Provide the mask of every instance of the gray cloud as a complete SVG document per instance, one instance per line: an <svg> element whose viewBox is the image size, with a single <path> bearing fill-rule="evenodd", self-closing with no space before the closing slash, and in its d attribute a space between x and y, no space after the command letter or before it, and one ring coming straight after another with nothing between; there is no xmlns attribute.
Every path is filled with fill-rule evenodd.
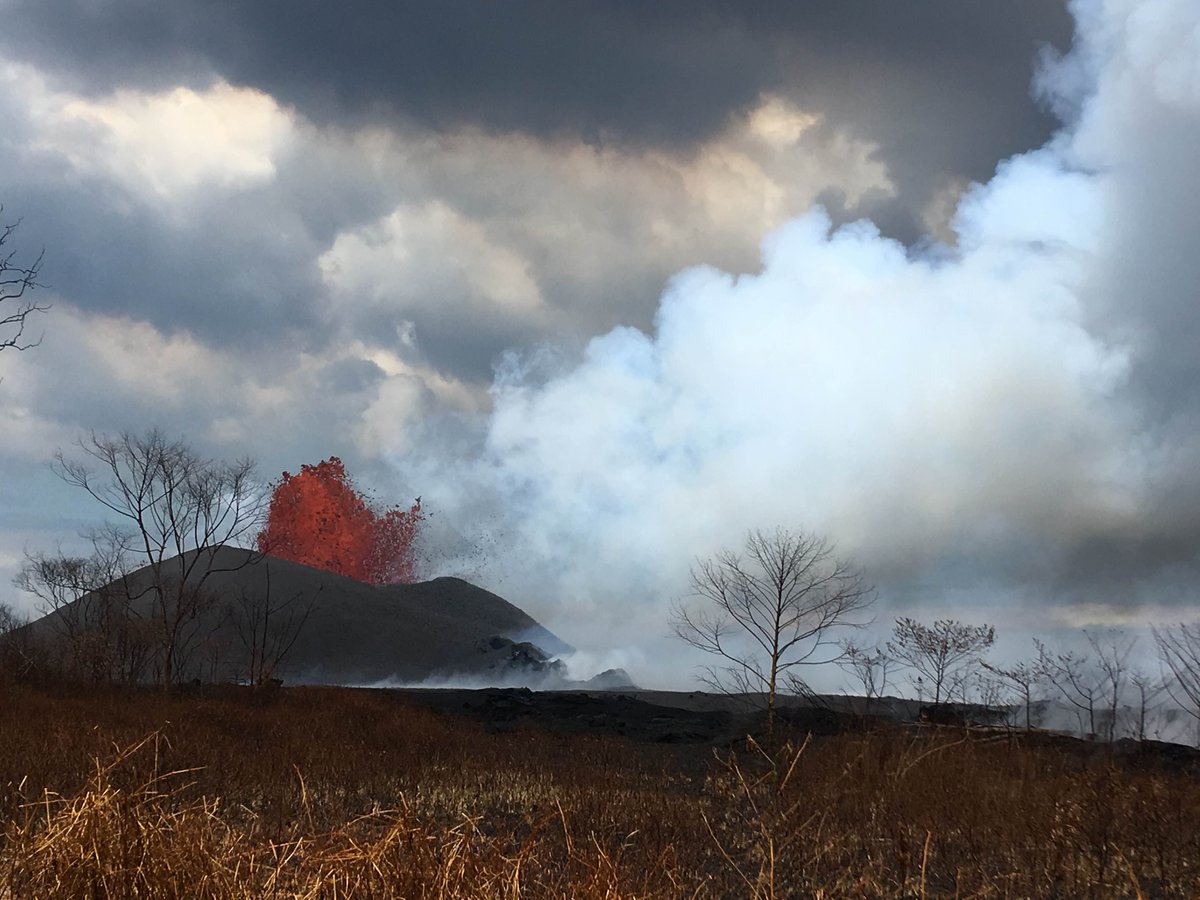
<svg viewBox="0 0 1200 900"><path fill-rule="evenodd" d="M928 199L950 179L985 178L998 158L1043 140L1051 124L1028 96L1028 75L1039 40L1065 44L1071 24L1058 4L1030 3L1020 16L984 5L930 4L915 14L857 4L818 6L799 14L770 4L559 4L345 5L278 3L91 3L53 0L11 3L1 41L8 60L30 60L56 88L105 104L123 87L165 92L184 84L201 91L220 79L260 89L326 131L304 133L301 146L275 153L272 178L233 190L200 190L190 199L150 197L108 172L75 172L54 154L32 154L0 175L0 193L12 207L37 212L53 256L53 287L98 312L133 316L165 329L182 328L213 341L261 346L284 339L312 348L347 334L372 334L448 375L484 385L500 352L553 338L573 342L621 323L650 328L654 299L673 270L702 260L736 270L752 269L760 225L740 235L667 250L649 229L665 217L683 232L698 211L679 201L691 187L603 195L602 185L581 192L534 169L512 178L520 143L499 163L485 156L504 133L529 135L542 146L569 148L589 140L599 158L627 152L631 162L654 147L683 162L742 120L770 93L823 116L805 147L834 155L840 134L867 140L888 172L892 187L832 209L836 222L869 213L887 233L915 240ZM337 235L367 226L397 206L439 198L487 228L494 243L523 257L546 305L541 315L516 318L471 299L470 291L433 279L350 311L332 312L317 263ZM376 172L342 130L379 126L429 146ZM13 148L27 147L40 132L19 110L6 130ZM68 138L84 156L96 154L97 135L69 122ZM437 134L480 149L443 162ZM404 348L388 337L414 323L417 345ZM566 241L554 235L574 220L592 233ZM812 198L799 197L782 215L800 213ZM595 258L577 265L584 241Z"/></svg>
<svg viewBox="0 0 1200 900"><path fill-rule="evenodd" d="M1111 3L1078 3L1083 43L1040 86L1068 123L1041 152L1054 124L1028 93L1039 41L1065 45L1072 27L1059 3L997 4L539 4L377 8L263 4L83 3L8 3L0 78L0 199L26 220L21 235L46 248L54 311L39 351L0 360L1 459L14 480L83 428L159 425L221 455L256 452L268 474L338 453L386 498L421 493L436 510L441 548L517 601L593 632L596 645L657 635L691 558L774 520L821 528L870 566L892 608L995 612L1017 628L1030 609L1052 610L1057 622L1089 621L1083 603L1107 603L1106 617L1180 609L1198 585L1200 384L1194 295L1200 210L1187 189L1200 136L1188 48L1172 40L1196 24L1188 3L1155 0L1161 17L1118 22ZM930 244L971 179L981 182L958 207L958 247ZM29 494L6 488L0 534L15 534ZM38 538L77 516L40 513ZM880 227L838 230L865 213ZM832 222L803 214L819 198Z"/></svg>
<svg viewBox="0 0 1200 900"><path fill-rule="evenodd" d="M1029 99L1028 84L1034 57L1043 43L1066 48L1072 23L1060 2L964 3L952 0L908 6L860 1L784 6L774 3L562 3L546 1L502 5L471 2L412 4L290 2L286 1L143 4L119 0L98 6L78 0L26 0L10 11L3 41L10 56L53 64L57 77L79 92L106 92L122 86L153 88L220 77L263 90L317 122L356 126L372 122L403 121L439 131L469 125L493 131L638 146L695 147L753 109L764 94L779 94L825 116L828 130L846 130L878 145L901 195L887 210L873 210L889 232L910 241L919 235L919 208L944 177L986 179L997 159L1043 142L1054 122Z"/></svg>

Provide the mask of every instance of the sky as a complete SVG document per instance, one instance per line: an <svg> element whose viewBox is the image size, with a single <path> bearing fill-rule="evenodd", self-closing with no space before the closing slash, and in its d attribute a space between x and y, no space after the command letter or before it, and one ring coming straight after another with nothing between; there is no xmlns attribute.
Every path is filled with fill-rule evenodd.
<svg viewBox="0 0 1200 900"><path fill-rule="evenodd" d="M84 433L160 428L215 458L255 457L265 479L336 454L378 499L403 505L419 494L428 513L427 574L461 574L508 597L585 652L586 666L620 665L677 684L688 660L669 638L668 613L696 560L778 525L826 536L876 584L879 628L901 614L992 622L1003 639L1196 619L1200 569L1200 258L1196 147L1200 147L1200 8L1191 0L866 3L671 2L383 3L0 0L0 200L21 254L44 253L40 347L0 358L0 601L31 608L10 582L26 552L73 546L102 513L49 472L48 459Z"/></svg>

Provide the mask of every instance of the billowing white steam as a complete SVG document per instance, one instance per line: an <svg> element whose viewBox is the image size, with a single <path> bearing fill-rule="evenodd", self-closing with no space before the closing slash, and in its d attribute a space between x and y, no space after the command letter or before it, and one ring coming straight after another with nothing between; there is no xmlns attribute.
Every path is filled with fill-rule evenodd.
<svg viewBox="0 0 1200 900"><path fill-rule="evenodd" d="M541 615L568 640L583 646L652 648L667 631L666 608L683 591L693 559L739 541L748 528L782 524L826 533L871 572L887 610L913 602L982 602L1000 595L1049 601L1065 560L1091 542L1146 536L1149 494L1168 492L1153 473L1170 433L1152 430L1135 383L1154 381L1151 348L1175 346L1166 326L1196 329L1196 251L1176 257L1177 233L1158 241L1153 229L1196 224L1200 209L1195 170L1200 142L1200 5L1191 0L1100 0L1075 4L1080 36L1070 57L1044 67L1037 86L1069 118L1050 146L1005 162L992 180L963 196L955 221L958 245L910 252L862 222L834 231L818 208L764 238L761 274L736 278L705 267L679 273L663 295L653 335L620 328L591 342L582 361L557 370L546 360L511 360L498 374L485 444L472 464L419 462L431 505L454 523L481 522L498 545L483 579ZM1154 272L1141 294L1124 294L1138 272ZM637 678L636 657L622 660Z"/></svg>

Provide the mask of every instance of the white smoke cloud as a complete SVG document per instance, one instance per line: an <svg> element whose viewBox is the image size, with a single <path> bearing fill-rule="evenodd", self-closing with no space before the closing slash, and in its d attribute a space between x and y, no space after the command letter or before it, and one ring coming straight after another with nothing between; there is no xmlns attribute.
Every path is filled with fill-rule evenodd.
<svg viewBox="0 0 1200 900"><path fill-rule="evenodd" d="M1191 179L1200 126L1200 7L1188 0L1077 2L1078 44L1068 59L1048 62L1037 88L1071 118L1049 146L1002 163L993 179L966 192L953 219L958 245L916 252L883 238L867 221L834 230L817 208L765 236L759 274L736 277L709 267L683 271L663 294L652 334L620 327L592 341L577 365L513 358L498 371L483 447L469 464L408 457L401 464L450 522L481 522L498 548L481 575L583 648L628 647L650 661L662 655L669 602L686 590L688 568L695 558L740 541L747 528L782 524L828 534L878 581L885 610L953 594L959 604L1058 602L1064 567L1094 542L1134 542L1155 530L1149 497L1174 490L1159 467L1179 435L1151 429L1135 383L1154 371L1153 348L1174 345L1166 326L1197 331L1194 304L1196 254L1162 253L1200 232L1197 227L1159 242L1161 229L1196 222L1200 207ZM1113 292L1150 272L1146 294Z"/></svg>

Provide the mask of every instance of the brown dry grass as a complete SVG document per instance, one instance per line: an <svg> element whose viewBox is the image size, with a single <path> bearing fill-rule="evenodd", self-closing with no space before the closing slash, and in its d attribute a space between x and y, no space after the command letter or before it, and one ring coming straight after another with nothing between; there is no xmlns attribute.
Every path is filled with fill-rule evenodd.
<svg viewBox="0 0 1200 900"><path fill-rule="evenodd" d="M273 697L235 689L215 697L164 696L137 692L52 692L0 685L0 898L392 898L499 898L1196 896L1200 894L1200 783L1189 773L1133 768L1105 757L1015 737L936 729L915 732L884 730L793 742L769 752L752 744L716 758L701 749L636 745L617 738L556 737L527 727L503 734L416 707L394 692L288 688Z"/></svg>

